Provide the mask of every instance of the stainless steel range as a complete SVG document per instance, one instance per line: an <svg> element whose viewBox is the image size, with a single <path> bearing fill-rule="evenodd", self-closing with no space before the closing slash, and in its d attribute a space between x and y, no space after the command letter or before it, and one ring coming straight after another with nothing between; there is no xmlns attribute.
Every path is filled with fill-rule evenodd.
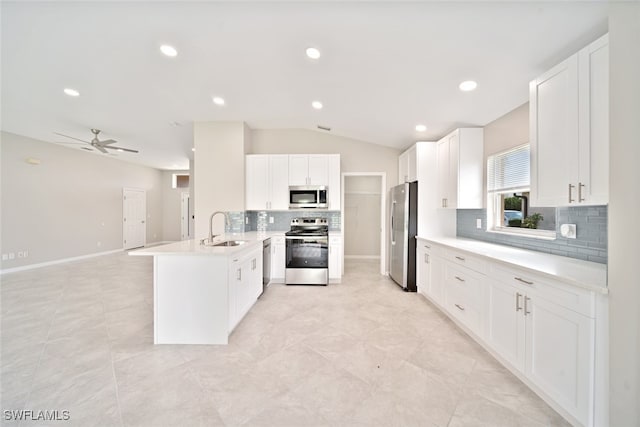
<svg viewBox="0 0 640 427"><path fill-rule="evenodd" d="M328 285L328 226L326 218L308 217L310 218L294 218L291 222L291 230L285 233L286 245L286 258L285 281L287 285L299 284L314 285Z"/></svg>

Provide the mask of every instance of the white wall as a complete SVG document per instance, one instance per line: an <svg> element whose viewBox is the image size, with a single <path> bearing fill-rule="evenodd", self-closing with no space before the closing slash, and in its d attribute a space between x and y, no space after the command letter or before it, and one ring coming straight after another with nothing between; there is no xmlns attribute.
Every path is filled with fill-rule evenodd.
<svg viewBox="0 0 640 427"><path fill-rule="evenodd" d="M640 2L625 3L612 2L610 6L609 26L610 46L610 198L608 213L608 248L609 254L608 275L610 322L610 426L640 426L640 283L637 258L640 254L640 231L634 219L640 211L639 187L640 175L640 77Z"/></svg>
<svg viewBox="0 0 640 427"><path fill-rule="evenodd" d="M484 127L483 189L484 199L483 206L486 206L487 158L492 155L529 142L529 102L526 103L491 122Z"/></svg>
<svg viewBox="0 0 640 427"><path fill-rule="evenodd" d="M380 257L381 219L380 205L382 196L381 191L381 176L345 176L344 201L344 222L343 228L344 240L344 257Z"/></svg>
<svg viewBox="0 0 640 427"><path fill-rule="evenodd" d="M242 122L195 122L194 127L194 145L195 149L194 164L194 190L195 196L194 203L195 223L194 238L200 239L208 236L209 218L214 211L244 211L245 173L245 154L250 146L250 129ZM214 222L214 235L224 232L224 219L223 215L217 215Z"/></svg>
<svg viewBox="0 0 640 427"><path fill-rule="evenodd" d="M1 262L2 269L6 269L123 248L122 233L122 187L132 187L146 190L147 226L146 234L148 243L162 240L162 173L158 170L118 160L112 157L64 147L9 133L1 132L1 191L2 223L1 250L3 254L27 250L29 254L28 258ZM26 162L27 157L41 160L39 165L31 165Z"/></svg>

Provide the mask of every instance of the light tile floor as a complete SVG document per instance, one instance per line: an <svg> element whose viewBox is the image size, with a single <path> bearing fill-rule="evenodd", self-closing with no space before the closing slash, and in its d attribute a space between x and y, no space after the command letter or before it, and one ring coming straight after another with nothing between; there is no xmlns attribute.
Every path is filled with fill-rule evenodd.
<svg viewBox="0 0 640 427"><path fill-rule="evenodd" d="M419 294L405 293L388 278L378 275L378 264L370 261L347 261L343 284L320 287L271 285L231 336L229 346L153 346L152 341L152 259L118 254L2 276L1 300L1 405L3 410L70 410L70 420L41 423L51 425L104 426L545 426L567 426L563 419ZM17 425L7 420L3 411L2 424ZM23 426L39 425L34 422L21 422Z"/></svg>

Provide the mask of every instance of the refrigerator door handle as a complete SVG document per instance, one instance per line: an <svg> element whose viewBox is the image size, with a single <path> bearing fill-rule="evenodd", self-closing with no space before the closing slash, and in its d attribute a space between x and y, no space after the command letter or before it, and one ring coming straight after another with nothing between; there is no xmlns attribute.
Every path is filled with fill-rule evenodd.
<svg viewBox="0 0 640 427"><path fill-rule="evenodd" d="M391 214L390 212L391 219L390 236L391 244L395 246L394 233L394 217L396 201L394 200L393 199L391 206Z"/></svg>

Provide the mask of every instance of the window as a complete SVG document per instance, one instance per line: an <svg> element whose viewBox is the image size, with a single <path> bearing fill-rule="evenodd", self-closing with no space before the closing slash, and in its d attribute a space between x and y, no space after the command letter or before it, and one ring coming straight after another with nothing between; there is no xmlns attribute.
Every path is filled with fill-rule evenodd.
<svg viewBox="0 0 640 427"><path fill-rule="evenodd" d="M537 230L544 216L541 212L531 208L529 204L530 188L530 150L529 145L525 144L501 153L489 156L487 166L487 226L489 231L507 232L542 237L555 238L555 232Z"/></svg>
<svg viewBox="0 0 640 427"><path fill-rule="evenodd" d="M177 188L188 188L189 186L189 174L173 174L172 177L172 188L176 189Z"/></svg>

